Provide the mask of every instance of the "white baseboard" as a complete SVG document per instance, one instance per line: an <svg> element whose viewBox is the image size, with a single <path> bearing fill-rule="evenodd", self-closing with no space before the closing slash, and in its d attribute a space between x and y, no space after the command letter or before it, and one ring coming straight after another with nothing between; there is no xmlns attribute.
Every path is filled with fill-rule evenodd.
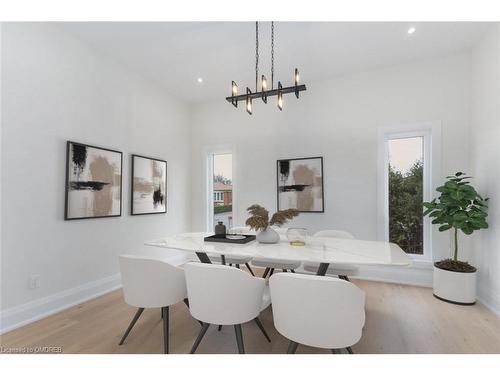
<svg viewBox="0 0 500 375"><path fill-rule="evenodd" d="M119 273L111 276L75 287L55 294L32 301L0 312L0 334L2 334L46 317L89 300L113 291L121 287L121 278Z"/></svg>
<svg viewBox="0 0 500 375"><path fill-rule="evenodd" d="M478 295L477 300L480 302L493 312L500 317L500 295L497 294L489 288L488 288L483 285L479 284L478 289Z"/></svg>

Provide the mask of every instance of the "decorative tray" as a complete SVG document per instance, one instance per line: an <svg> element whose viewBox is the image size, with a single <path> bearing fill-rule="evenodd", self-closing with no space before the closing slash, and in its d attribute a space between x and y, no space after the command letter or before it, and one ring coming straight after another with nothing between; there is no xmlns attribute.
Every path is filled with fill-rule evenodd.
<svg viewBox="0 0 500 375"><path fill-rule="evenodd" d="M244 244L252 241L256 239L256 235L228 235L225 237L217 237L216 235L212 235L204 238L205 243L206 242L218 242L225 243Z"/></svg>

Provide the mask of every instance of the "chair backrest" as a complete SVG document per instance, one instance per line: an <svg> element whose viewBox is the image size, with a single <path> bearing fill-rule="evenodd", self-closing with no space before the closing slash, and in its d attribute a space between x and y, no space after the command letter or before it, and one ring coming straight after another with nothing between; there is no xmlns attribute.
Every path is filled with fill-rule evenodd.
<svg viewBox="0 0 500 375"><path fill-rule="evenodd" d="M129 255L121 255L119 258L124 298L127 303L135 307L152 308L169 306L181 301L187 297L187 293L184 273L183 269L170 264L158 259Z"/></svg>
<svg viewBox="0 0 500 375"><path fill-rule="evenodd" d="M315 237L330 237L337 238L350 239L354 239L355 237L350 233L346 231L340 230L322 230L317 232L312 236Z"/></svg>
<svg viewBox="0 0 500 375"><path fill-rule="evenodd" d="M248 273L236 268L221 265L191 262L185 265L185 274L191 315L202 322L225 325L240 324L251 320L258 316L260 312L265 284L264 279L252 277Z"/></svg>
<svg viewBox="0 0 500 375"><path fill-rule="evenodd" d="M339 279L321 276L285 273L274 274L270 279L270 288L273 311L273 318L276 329L284 336L298 343L316 347L332 349L348 347L356 343L361 337L365 316L364 308L365 302L365 293L352 283Z"/></svg>

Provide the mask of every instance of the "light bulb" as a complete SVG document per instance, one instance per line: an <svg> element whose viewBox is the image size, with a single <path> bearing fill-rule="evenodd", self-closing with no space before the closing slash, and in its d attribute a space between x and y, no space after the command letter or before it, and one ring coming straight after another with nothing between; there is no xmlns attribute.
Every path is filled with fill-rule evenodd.
<svg viewBox="0 0 500 375"><path fill-rule="evenodd" d="M238 92L238 88L237 84L233 81L232 82L232 95L235 96L236 96Z"/></svg>
<svg viewBox="0 0 500 375"><path fill-rule="evenodd" d="M283 106L283 99L282 94L280 91L278 94L278 100L277 104L279 109L282 110Z"/></svg>
<svg viewBox="0 0 500 375"><path fill-rule="evenodd" d="M262 75L262 90L265 91L267 90L267 81L264 75Z"/></svg>
<svg viewBox="0 0 500 375"><path fill-rule="evenodd" d="M299 72L297 68L295 70L295 85L298 85L299 81Z"/></svg>
<svg viewBox="0 0 500 375"><path fill-rule="evenodd" d="M246 105L246 111L250 114L252 114L252 103L251 99L247 98Z"/></svg>

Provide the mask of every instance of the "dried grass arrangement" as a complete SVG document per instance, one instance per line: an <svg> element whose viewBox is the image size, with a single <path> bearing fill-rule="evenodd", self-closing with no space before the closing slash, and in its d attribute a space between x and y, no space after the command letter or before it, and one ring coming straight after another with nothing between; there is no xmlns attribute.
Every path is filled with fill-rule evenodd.
<svg viewBox="0 0 500 375"><path fill-rule="evenodd" d="M246 225L253 229L257 231L262 231L266 230L270 226L276 226L280 227L293 218L299 215L299 211L295 209L289 209L278 211L272 215L271 219L269 221L269 211L260 205L255 204L247 208L248 213L251 215L246 221Z"/></svg>

